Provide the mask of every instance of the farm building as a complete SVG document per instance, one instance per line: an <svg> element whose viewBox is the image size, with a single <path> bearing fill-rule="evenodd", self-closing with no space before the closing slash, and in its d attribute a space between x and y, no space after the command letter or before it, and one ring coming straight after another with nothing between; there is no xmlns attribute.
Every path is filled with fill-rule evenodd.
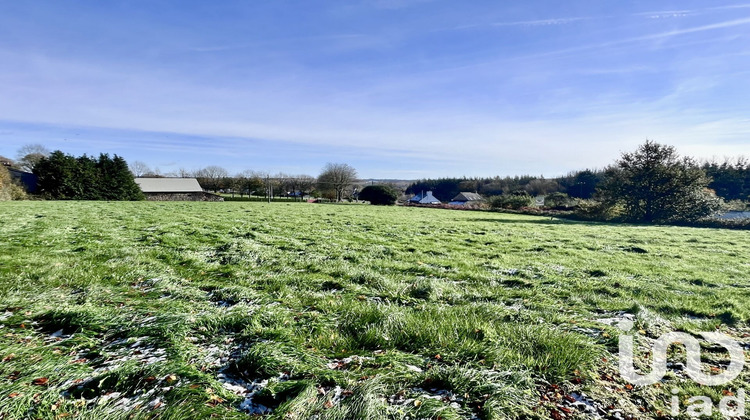
<svg viewBox="0 0 750 420"><path fill-rule="evenodd" d="M11 168L7 168L13 181L20 185L24 188L26 192L31 193L35 193L37 189L38 178L35 174Z"/></svg>
<svg viewBox="0 0 750 420"><path fill-rule="evenodd" d="M449 204L454 205L464 205L468 203L483 201L483 197L477 193L467 192L461 192L453 198Z"/></svg>
<svg viewBox="0 0 750 420"><path fill-rule="evenodd" d="M428 191L425 193L421 193L416 195L409 200L410 203L421 204L441 204L441 201L434 197L432 191Z"/></svg>
<svg viewBox="0 0 750 420"><path fill-rule="evenodd" d="M135 181L139 186L149 201L224 201L223 198L217 195L205 192L195 178L136 178Z"/></svg>

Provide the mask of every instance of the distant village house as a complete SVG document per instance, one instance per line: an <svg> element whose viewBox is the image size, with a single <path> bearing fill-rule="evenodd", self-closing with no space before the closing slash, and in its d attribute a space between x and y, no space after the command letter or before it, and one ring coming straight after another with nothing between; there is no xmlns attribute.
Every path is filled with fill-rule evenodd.
<svg viewBox="0 0 750 420"><path fill-rule="evenodd" d="M434 197L432 191L428 191L416 195L409 200L410 203L419 204L441 204L441 201Z"/></svg>
<svg viewBox="0 0 750 420"><path fill-rule="evenodd" d="M476 193L468 192L461 192L453 198L449 204L452 205L465 205L471 203L477 203L483 200L482 196Z"/></svg>

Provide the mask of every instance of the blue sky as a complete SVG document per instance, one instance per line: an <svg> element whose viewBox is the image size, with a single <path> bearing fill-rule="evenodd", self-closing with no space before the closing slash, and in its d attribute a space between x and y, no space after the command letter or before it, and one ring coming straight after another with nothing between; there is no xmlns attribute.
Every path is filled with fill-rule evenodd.
<svg viewBox="0 0 750 420"><path fill-rule="evenodd" d="M39 143L74 154L106 152L159 167L164 172L219 164L234 173L247 169L316 175L326 162L350 162L364 178L405 178L528 174L554 176L576 169L605 166L646 139L675 145L681 153L710 159L750 153L750 3L731 1L447 1L409 0L291 1L30 1L0 0L0 155L13 156L22 144Z"/></svg>

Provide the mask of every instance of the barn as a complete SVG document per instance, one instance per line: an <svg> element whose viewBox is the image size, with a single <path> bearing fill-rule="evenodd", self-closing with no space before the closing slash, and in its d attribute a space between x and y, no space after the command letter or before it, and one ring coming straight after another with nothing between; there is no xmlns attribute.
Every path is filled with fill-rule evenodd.
<svg viewBox="0 0 750 420"><path fill-rule="evenodd" d="M35 174L11 168L7 168L13 181L22 186L27 193L36 193L37 188L38 184L38 178Z"/></svg>
<svg viewBox="0 0 750 420"><path fill-rule="evenodd" d="M454 205L465 205L469 203L475 202L479 202L483 200L482 196L476 193L470 192L461 192L453 198L449 204Z"/></svg>
<svg viewBox="0 0 750 420"><path fill-rule="evenodd" d="M225 201L222 197L218 195L204 192L196 178L136 178L135 181L149 201Z"/></svg>

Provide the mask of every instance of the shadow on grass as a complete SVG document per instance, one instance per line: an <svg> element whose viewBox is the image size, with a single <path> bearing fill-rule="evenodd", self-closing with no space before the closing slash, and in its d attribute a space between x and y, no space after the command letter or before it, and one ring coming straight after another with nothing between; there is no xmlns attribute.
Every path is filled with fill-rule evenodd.
<svg viewBox="0 0 750 420"><path fill-rule="evenodd" d="M605 224L607 223L595 222L590 222L566 219L558 218L551 218L548 216L542 216L522 215L524 216L528 216L528 218L518 219L514 218L510 219L502 218L472 218L467 220L479 222L487 222L509 224L526 224L530 223L535 224L560 225L565 224L590 225L595 225Z"/></svg>

